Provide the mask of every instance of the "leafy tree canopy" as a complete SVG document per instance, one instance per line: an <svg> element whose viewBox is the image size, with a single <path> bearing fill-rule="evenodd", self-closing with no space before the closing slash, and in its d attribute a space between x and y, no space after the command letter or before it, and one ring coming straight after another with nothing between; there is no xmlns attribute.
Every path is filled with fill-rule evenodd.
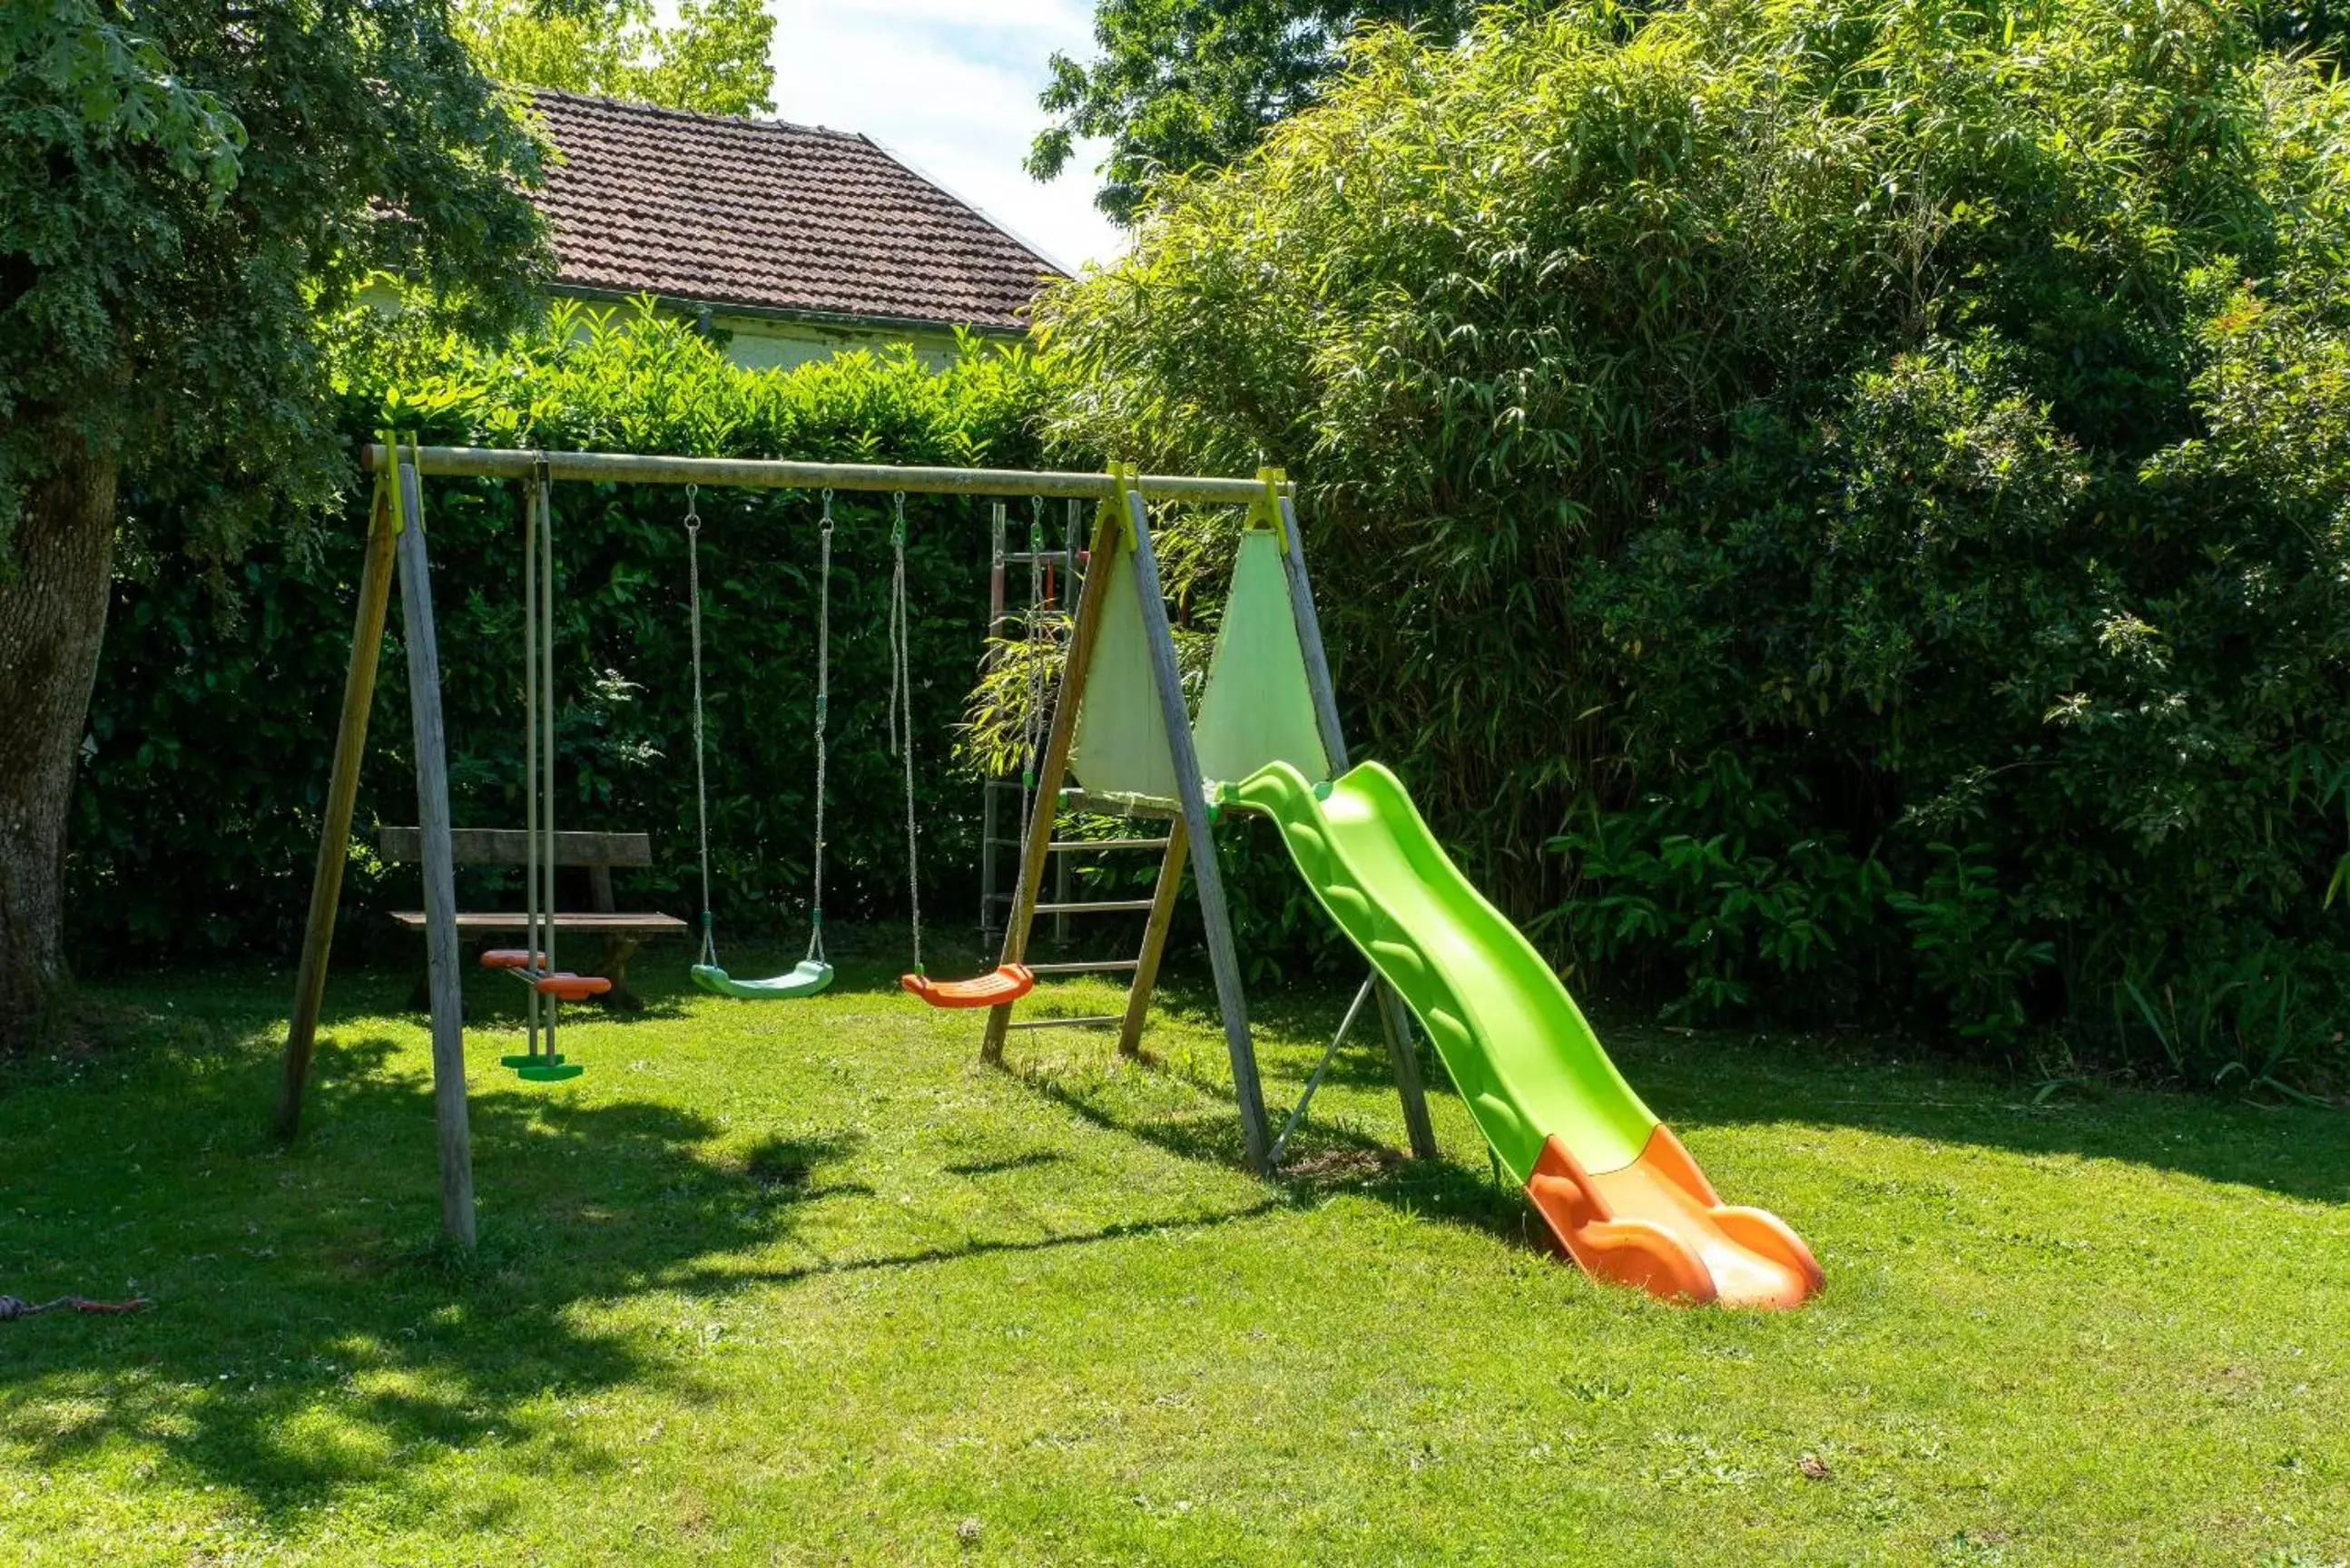
<svg viewBox="0 0 2350 1568"><path fill-rule="evenodd" d="M1026 166L1038 180L1055 179L1067 166L1078 138L1108 138L1111 145L1097 204L1122 223L1130 221L1154 175L1229 164L1254 145L1269 125L1315 99L1341 62L1344 43L1359 26L1399 23L1434 41L1451 42L1474 8L1471 0L1374 0L1368 5L1320 0L1102 0L1096 13L1097 59L1084 64L1058 52L1051 58L1052 81L1039 101L1055 121L1035 139Z"/></svg>
<svg viewBox="0 0 2350 1568"><path fill-rule="evenodd" d="M650 0L457 0L459 26L485 73L514 86L547 88L723 115L770 114L774 109L770 55L774 24L761 0L683 0L675 26L660 26Z"/></svg>
<svg viewBox="0 0 2350 1568"><path fill-rule="evenodd" d="M190 549L219 561L287 501L315 505L344 486L351 472L314 324L380 272L408 276L452 320L483 331L523 319L545 265L540 223L522 190L538 174L538 149L452 33L441 0L249 0L226 14L214 0L12 0L0 9L0 1043L34 1039L66 989L60 916L64 822L103 624L116 527L168 503L185 504Z"/></svg>

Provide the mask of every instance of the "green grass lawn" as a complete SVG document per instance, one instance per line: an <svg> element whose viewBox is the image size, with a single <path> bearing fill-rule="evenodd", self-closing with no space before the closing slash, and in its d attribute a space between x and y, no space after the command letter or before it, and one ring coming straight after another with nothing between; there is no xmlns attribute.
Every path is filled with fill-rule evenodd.
<svg viewBox="0 0 2350 1568"><path fill-rule="evenodd" d="M1170 993L1148 1066L1118 1064L1097 1032L1014 1034L1010 1072L976 1068L977 1019L928 1012L894 991L885 960L844 964L841 990L816 1002L745 1005L680 992L681 954L643 963L651 1012L626 1022L583 1015L568 1044L591 1069L573 1084L525 1087L494 1064L515 1040L513 987L476 975L472 1054L481 1254L461 1266L438 1251L427 1041L401 974L338 976L307 1136L288 1151L266 1141L286 979L186 973L104 989L130 1017L123 1049L17 1068L0 1084L0 1292L150 1294L154 1310L128 1320L54 1316L0 1326L0 1559L11 1563L2330 1563L2350 1555L2350 1127L2338 1114L2120 1093L2034 1107L2015 1085L1918 1065L1862 1044L1607 1031L1624 1070L1734 1200L1777 1210L1816 1249L1829 1286L1811 1307L1773 1316L1673 1308L1587 1281L1534 1248L1523 1199L1492 1188L1484 1154L1448 1086L1434 1097L1443 1162L1396 1162L1400 1124L1375 1034L1345 1050L1279 1183L1247 1177L1203 988ZM1347 999L1338 990L1256 998L1270 1099L1292 1098ZM1098 1012L1115 994L1079 984L1052 1004Z"/></svg>

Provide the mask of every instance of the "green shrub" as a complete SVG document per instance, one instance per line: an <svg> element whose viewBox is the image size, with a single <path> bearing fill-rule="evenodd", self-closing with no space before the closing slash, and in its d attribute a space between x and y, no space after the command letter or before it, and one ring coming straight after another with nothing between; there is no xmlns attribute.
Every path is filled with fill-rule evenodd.
<svg viewBox="0 0 2350 1568"><path fill-rule="evenodd" d="M1597 3L1493 15L1457 50L1370 36L1347 81L1229 175L1168 182L1123 265L1061 289L1041 310L1062 438L1170 469L1288 464L1296 472L1339 689L1362 751L1397 763L1475 874L1601 983L1695 1012L1927 1023L2002 1055L2046 1041L2169 1076L2322 1078L2344 1061L2326 1020L2350 1003L2338 958L2350 725L2350 93L2320 64L2264 49L2253 10L2165 0L2057 0L1981 8L1942 1L1705 0L1648 14Z"/></svg>
<svg viewBox="0 0 2350 1568"><path fill-rule="evenodd" d="M348 651L367 494L359 489L340 514L227 567L205 566L177 514L130 501L136 557L118 588L81 781L71 867L78 953L87 959L242 949L285 952L299 936ZM940 373L911 358L853 354L782 372L747 372L674 319L557 308L540 330L495 352L406 336L410 324L361 315L341 323L351 441L393 421L432 442L926 463L1033 464L1039 379L1025 354L972 348ZM672 486L556 485L560 826L650 831L659 864L630 893L684 915L697 900L683 491ZM795 493L702 491L712 857L723 933L787 937L804 917L811 846L818 498ZM518 826L522 820L520 486L437 479L426 485L453 807L460 826ZM846 918L905 919L901 766L885 746L889 498L836 498L828 898ZM926 910L939 926L974 925L978 785L951 764L952 730L984 637L988 538L983 501L909 496L910 596ZM355 940L383 930L379 911L416 899L413 868L380 867L366 850L366 823L415 820L406 677L394 595L341 930ZM467 899L518 899L517 877L463 873Z"/></svg>

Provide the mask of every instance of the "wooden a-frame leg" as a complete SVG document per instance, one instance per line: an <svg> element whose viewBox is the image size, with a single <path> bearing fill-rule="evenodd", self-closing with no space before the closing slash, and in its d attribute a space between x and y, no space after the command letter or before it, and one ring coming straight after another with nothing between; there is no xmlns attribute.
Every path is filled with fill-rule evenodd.
<svg viewBox="0 0 2350 1568"><path fill-rule="evenodd" d="M1188 830L1180 817L1170 824L1169 836L1121 1024L1117 1050L1125 1057L1139 1056L1141 1038L1182 878L1188 846Z"/></svg>
<svg viewBox="0 0 2350 1568"><path fill-rule="evenodd" d="M1000 963L1017 963L1024 958L1047 861L1060 790L1065 780L1089 660L1102 614L1102 594L1083 595L1055 698L1054 714L1044 757L1039 767L1035 805L1025 833L1019 880L1006 922ZM1008 1002L990 1009L982 1046L982 1061L993 1065L1001 1062L1014 1006ZM1106 566L1122 535L1114 508L1104 506L1097 520L1092 545L1092 560Z"/></svg>
<svg viewBox="0 0 2350 1568"><path fill-rule="evenodd" d="M1129 489L1126 496L1133 537L1135 577L1155 686L1167 732L1221 1014L1222 1019L1249 1168L1259 1175L1268 1174L1272 1137L1248 1021L1235 945L1163 596L1142 493Z"/></svg>
<svg viewBox="0 0 2350 1568"><path fill-rule="evenodd" d="M298 1130L307 1077L312 1064L335 925L387 614L396 542L388 490L379 485L370 514L351 647L285 1054L276 1129L280 1138L292 1138Z"/></svg>
<svg viewBox="0 0 2350 1568"><path fill-rule="evenodd" d="M468 1251L475 1245L475 1218L463 1051L462 979L439 662L418 476L414 466L394 461L407 522L397 543L412 715L432 1006L431 1036L443 1233Z"/></svg>

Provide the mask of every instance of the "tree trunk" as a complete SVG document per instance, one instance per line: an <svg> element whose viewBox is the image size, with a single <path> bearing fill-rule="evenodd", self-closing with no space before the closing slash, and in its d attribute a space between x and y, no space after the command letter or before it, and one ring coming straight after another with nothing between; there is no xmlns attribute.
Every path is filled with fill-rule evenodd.
<svg viewBox="0 0 2350 1568"><path fill-rule="evenodd" d="M63 869L73 783L103 635L109 588L118 468L76 452L63 457L56 476L32 488L19 529L0 563L0 1053L33 1049L62 1031L68 1021L71 982L63 943Z"/></svg>

